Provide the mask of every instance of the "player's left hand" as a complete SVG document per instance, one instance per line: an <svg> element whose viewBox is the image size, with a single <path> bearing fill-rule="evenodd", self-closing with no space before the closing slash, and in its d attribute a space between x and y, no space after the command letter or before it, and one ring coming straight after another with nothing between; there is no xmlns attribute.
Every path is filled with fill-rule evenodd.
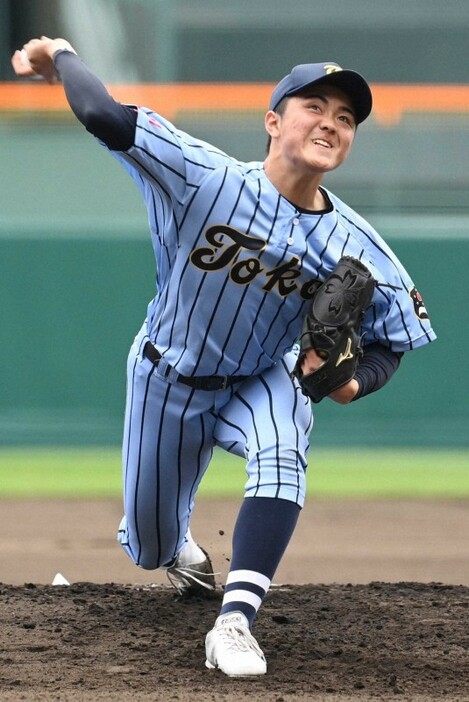
<svg viewBox="0 0 469 702"><path fill-rule="evenodd" d="M376 283L370 271L360 260L350 256L342 256L326 279L315 289L308 311L304 319L300 340L300 352L292 375L296 376L304 394L316 403L327 397L344 404L350 402L358 393L358 384L355 380L355 373L363 352L361 324L366 311L371 302ZM305 354L314 350L315 354L309 356L311 366L305 359ZM317 366L318 357L323 362Z"/></svg>
<svg viewBox="0 0 469 702"><path fill-rule="evenodd" d="M353 400L359 389L358 382L352 378L351 380L328 395L329 398L340 404L347 404ZM301 366L301 370L304 375L307 375L319 369L324 364L324 360L318 355L314 349L309 349L305 351L303 360Z"/></svg>
<svg viewBox="0 0 469 702"><path fill-rule="evenodd" d="M38 39L32 39L24 45L22 49L15 51L11 59L11 62L16 75L20 77L31 77L38 76L43 78L50 84L57 83L59 79L54 66L53 57L56 51L63 49L76 53L68 41L61 39L51 39L45 35Z"/></svg>

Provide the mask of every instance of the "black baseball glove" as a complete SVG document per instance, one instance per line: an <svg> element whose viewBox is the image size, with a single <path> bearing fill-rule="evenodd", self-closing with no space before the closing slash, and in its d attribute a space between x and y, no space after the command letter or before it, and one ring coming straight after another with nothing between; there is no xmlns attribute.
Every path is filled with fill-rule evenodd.
<svg viewBox="0 0 469 702"><path fill-rule="evenodd" d="M338 262L335 268L316 291L305 319L300 340L300 353L292 374L298 378L303 393L317 403L353 378L362 352L360 326L366 309L370 304L376 282L370 272L359 260L345 255ZM314 349L319 356L324 359L323 365L316 371L303 375L301 368L305 353L308 349Z"/></svg>

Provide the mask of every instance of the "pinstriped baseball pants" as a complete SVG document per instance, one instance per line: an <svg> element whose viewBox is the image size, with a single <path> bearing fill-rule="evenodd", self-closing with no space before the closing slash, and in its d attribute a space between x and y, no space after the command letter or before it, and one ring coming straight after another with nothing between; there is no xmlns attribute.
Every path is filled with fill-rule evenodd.
<svg viewBox="0 0 469 702"><path fill-rule="evenodd" d="M142 355L142 349L148 338L142 330L137 336L129 353L127 369L127 396L123 443L123 479L124 513L118 532L118 540L135 564L147 569L155 569L170 562L183 547L197 489L211 458L215 445L246 458L247 481L245 485L245 497L273 497L289 500L304 506L306 459L312 425L312 414L309 402L289 375L296 360L296 351L289 352L275 367L230 388L215 392L194 389L176 381L172 382L158 373L158 367Z"/></svg>

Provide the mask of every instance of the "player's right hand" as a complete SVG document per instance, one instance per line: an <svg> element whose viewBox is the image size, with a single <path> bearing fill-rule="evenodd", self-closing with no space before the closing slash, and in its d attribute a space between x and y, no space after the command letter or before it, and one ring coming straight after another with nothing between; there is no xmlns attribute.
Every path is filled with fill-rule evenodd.
<svg viewBox="0 0 469 702"><path fill-rule="evenodd" d="M42 35L40 39L32 39L23 46L22 50L15 51L11 59L12 65L16 75L20 77L28 77L39 76L45 79L48 83L52 84L58 82L58 77L54 67L53 58L56 51L63 49L76 53L70 43L62 38L52 39Z"/></svg>

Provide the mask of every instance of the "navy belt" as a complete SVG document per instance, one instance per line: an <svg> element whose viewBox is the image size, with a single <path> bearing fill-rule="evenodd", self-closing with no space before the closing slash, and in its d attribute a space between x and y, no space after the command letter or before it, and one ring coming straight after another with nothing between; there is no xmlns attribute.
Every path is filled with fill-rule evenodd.
<svg viewBox="0 0 469 702"><path fill-rule="evenodd" d="M249 376L184 376L176 373L176 381L196 389L211 391L223 390L246 379ZM149 340L145 345L143 351L143 355L157 366L162 356ZM169 375L172 369L169 365L165 375Z"/></svg>

